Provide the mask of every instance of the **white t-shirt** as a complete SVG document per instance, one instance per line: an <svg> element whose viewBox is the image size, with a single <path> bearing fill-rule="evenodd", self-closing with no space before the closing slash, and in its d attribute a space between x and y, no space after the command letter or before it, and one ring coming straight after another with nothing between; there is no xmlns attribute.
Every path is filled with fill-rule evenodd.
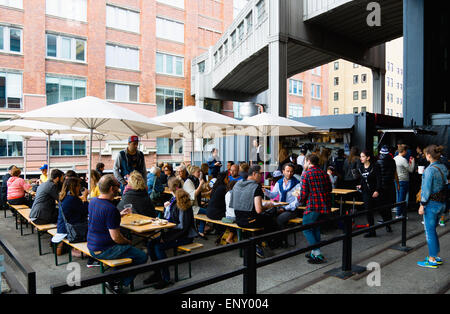
<svg viewBox="0 0 450 314"><path fill-rule="evenodd" d="M226 212L225 216L228 217L235 218L235 214L234 209L229 206L230 205L231 193L233 191L229 191L225 194Z"/></svg>
<svg viewBox="0 0 450 314"><path fill-rule="evenodd" d="M297 158L297 164L302 166L303 168L304 166L304 164L305 156L301 155L300 154Z"/></svg>

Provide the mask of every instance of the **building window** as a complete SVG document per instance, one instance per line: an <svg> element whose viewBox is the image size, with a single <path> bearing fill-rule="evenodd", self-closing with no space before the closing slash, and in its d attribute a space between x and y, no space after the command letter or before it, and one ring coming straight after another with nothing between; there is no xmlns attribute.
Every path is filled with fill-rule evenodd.
<svg viewBox="0 0 450 314"><path fill-rule="evenodd" d="M361 74L361 81L362 83L366 83L367 81L367 74Z"/></svg>
<svg viewBox="0 0 450 314"><path fill-rule="evenodd" d="M21 53L22 51L22 29L4 26L0 26L0 51L6 52Z"/></svg>
<svg viewBox="0 0 450 314"><path fill-rule="evenodd" d="M232 49L236 47L236 42L237 44L236 37L237 39L236 35L236 31L237 30L233 31L231 35L231 39Z"/></svg>
<svg viewBox="0 0 450 314"><path fill-rule="evenodd" d="M321 114L321 108L316 106L312 106L311 109L311 116L320 116Z"/></svg>
<svg viewBox="0 0 450 314"><path fill-rule="evenodd" d="M183 108L184 104L184 92L182 91L170 89L156 88L156 94L157 114L158 116L170 113Z"/></svg>
<svg viewBox="0 0 450 314"><path fill-rule="evenodd" d="M47 105L57 104L56 103L78 99L86 96L86 80L81 80L69 78L46 77L46 87Z"/></svg>
<svg viewBox="0 0 450 314"><path fill-rule="evenodd" d="M336 115L340 114L339 113L339 108L334 108L333 110L333 114Z"/></svg>
<svg viewBox="0 0 450 314"><path fill-rule="evenodd" d="M106 66L134 70L139 70L139 51L138 49L121 46L110 44L106 44Z"/></svg>
<svg viewBox="0 0 450 314"><path fill-rule="evenodd" d="M140 29L140 13L126 9L110 5L106 5L106 26L109 27L123 30L132 32L139 33Z"/></svg>
<svg viewBox="0 0 450 314"><path fill-rule="evenodd" d="M358 107L353 107L353 113L356 114L358 113Z"/></svg>
<svg viewBox="0 0 450 314"><path fill-rule="evenodd" d="M175 56L167 54L160 53L156 53L156 72L159 74L163 74L180 76L184 76L184 59L183 57Z"/></svg>
<svg viewBox="0 0 450 314"><path fill-rule="evenodd" d="M0 0L0 5L2 5L16 8L23 9L23 0Z"/></svg>
<svg viewBox="0 0 450 314"><path fill-rule="evenodd" d="M69 19L87 22L87 0L46 0L46 14L52 15Z"/></svg>
<svg viewBox="0 0 450 314"><path fill-rule="evenodd" d="M50 34L47 34L46 38L47 40L47 57L50 57L64 60L75 61L86 61L86 42L85 40L67 37Z"/></svg>
<svg viewBox="0 0 450 314"><path fill-rule="evenodd" d="M219 47L218 53L219 57L219 60L222 61L223 57L223 46Z"/></svg>
<svg viewBox="0 0 450 314"><path fill-rule="evenodd" d="M253 24L253 14L252 14L253 12L252 11L246 16L245 21L246 19L247 30L247 34L251 33L252 32Z"/></svg>
<svg viewBox="0 0 450 314"><path fill-rule="evenodd" d="M354 75L353 78L353 84L357 84L358 82L358 75Z"/></svg>
<svg viewBox="0 0 450 314"><path fill-rule="evenodd" d="M339 93L338 92L334 92L334 101L338 101L339 99Z"/></svg>
<svg viewBox="0 0 450 314"><path fill-rule="evenodd" d="M317 99L320 100L321 98L321 85L316 84L312 83L311 86L311 96L313 99Z"/></svg>
<svg viewBox="0 0 450 314"><path fill-rule="evenodd" d="M228 54L228 40L225 40L223 44L224 53L224 57L225 59Z"/></svg>
<svg viewBox="0 0 450 314"><path fill-rule="evenodd" d="M184 0L156 0L161 3L162 3L176 7L183 9L184 9Z"/></svg>
<svg viewBox="0 0 450 314"><path fill-rule="evenodd" d="M358 64L354 63L353 64L353 68L357 68L360 66Z"/></svg>
<svg viewBox="0 0 450 314"><path fill-rule="evenodd" d="M260 23L265 16L266 15L265 4L265 0L262 0L258 2L256 6L258 17L258 23Z"/></svg>
<svg viewBox="0 0 450 314"><path fill-rule="evenodd" d="M243 39L244 35L244 21L240 23L238 27L239 39L240 42Z"/></svg>
<svg viewBox="0 0 450 314"><path fill-rule="evenodd" d="M303 82L299 80L290 79L289 82L289 94L295 95L298 96L303 96Z"/></svg>
<svg viewBox="0 0 450 314"><path fill-rule="evenodd" d="M359 98L359 92L358 91L354 91L353 94L353 100L358 100Z"/></svg>
<svg viewBox="0 0 450 314"><path fill-rule="evenodd" d="M200 73L204 73L205 71L205 61L201 61L203 62L198 63L198 72Z"/></svg>
<svg viewBox="0 0 450 314"><path fill-rule="evenodd" d="M5 109L22 109L22 74L2 72L0 72L0 108Z"/></svg>
<svg viewBox="0 0 450 314"><path fill-rule="evenodd" d="M158 138L157 138L157 154L161 155L176 154L183 154L183 140L181 139Z"/></svg>
<svg viewBox="0 0 450 314"><path fill-rule="evenodd" d="M339 62L337 61L335 62L334 63L334 70L339 70Z"/></svg>
<svg viewBox="0 0 450 314"><path fill-rule="evenodd" d="M361 93L361 99L367 99L367 90L362 90Z"/></svg>
<svg viewBox="0 0 450 314"><path fill-rule="evenodd" d="M23 157L23 142L21 137L16 135L8 135L0 133L0 157Z"/></svg>
<svg viewBox="0 0 450 314"><path fill-rule="evenodd" d="M50 155L53 156L85 156L86 154L86 142L84 141L66 140L59 140L57 141L50 141Z"/></svg>
<svg viewBox="0 0 450 314"><path fill-rule="evenodd" d="M289 110L288 117L290 118L294 118L303 117L303 106L300 104L289 104Z"/></svg>
<svg viewBox="0 0 450 314"><path fill-rule="evenodd" d="M311 70L312 74L319 76L321 76L321 67L319 67L321 66L317 67Z"/></svg>
<svg viewBox="0 0 450 314"><path fill-rule="evenodd" d="M365 106L361 107L361 112L366 112L367 111Z"/></svg>
<svg viewBox="0 0 450 314"><path fill-rule="evenodd" d="M106 99L111 100L125 102L139 102L139 86L135 85L122 84L110 82L106 82Z"/></svg>
<svg viewBox="0 0 450 314"><path fill-rule="evenodd" d="M163 18L157 17L156 20L156 37L170 40L182 43L184 43L184 24L179 22L174 21Z"/></svg>
<svg viewBox="0 0 450 314"><path fill-rule="evenodd" d="M338 86L339 84L339 77L334 77L334 86Z"/></svg>

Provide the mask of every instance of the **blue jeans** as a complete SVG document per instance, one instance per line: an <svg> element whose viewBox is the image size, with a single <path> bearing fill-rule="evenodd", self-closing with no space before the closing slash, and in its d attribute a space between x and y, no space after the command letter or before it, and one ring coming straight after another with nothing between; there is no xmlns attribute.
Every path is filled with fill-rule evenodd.
<svg viewBox="0 0 450 314"><path fill-rule="evenodd" d="M110 260L114 259L131 258L133 263L126 265L128 266L134 266L146 263L148 258L148 256L142 251L130 245L114 245L114 246L104 251L99 254L95 254L92 250L90 252L92 256L98 259ZM127 286L133 281L135 276L131 276L123 279L123 285ZM116 267L115 270L119 269L124 267Z"/></svg>
<svg viewBox="0 0 450 314"><path fill-rule="evenodd" d="M407 198L409 190L409 181L399 181L399 188L397 191L397 203L400 202L407 200ZM406 205L398 206L397 209L396 215L399 216L403 216L406 212L407 205L405 204Z"/></svg>
<svg viewBox="0 0 450 314"><path fill-rule="evenodd" d="M309 245L313 245L319 243L320 241L320 227L314 227L316 228L311 228L303 231L303 233L306 238ZM320 215L320 213L318 212L311 212L303 216L303 225L307 225L316 222Z"/></svg>
<svg viewBox="0 0 450 314"><path fill-rule="evenodd" d="M206 223L205 221L200 221L198 229L199 234L200 233L204 233L204 231ZM204 208L200 208L198 212L198 214L206 214L206 209Z"/></svg>
<svg viewBox="0 0 450 314"><path fill-rule="evenodd" d="M445 203L442 203L433 201L429 201L428 205L425 206L424 211L424 219L425 233L430 257L436 257L439 255L440 249L439 241L436 229L440 216L444 212L445 208Z"/></svg>
<svg viewBox="0 0 450 314"><path fill-rule="evenodd" d="M193 242L193 238L183 238L168 242L161 242L161 237L159 237L153 240L152 240L147 243L148 253L152 261L156 261L161 260L167 258L166 251L168 249L175 248L179 246L188 244ZM167 282L170 280L170 273L168 267L163 267L161 270L162 279Z"/></svg>

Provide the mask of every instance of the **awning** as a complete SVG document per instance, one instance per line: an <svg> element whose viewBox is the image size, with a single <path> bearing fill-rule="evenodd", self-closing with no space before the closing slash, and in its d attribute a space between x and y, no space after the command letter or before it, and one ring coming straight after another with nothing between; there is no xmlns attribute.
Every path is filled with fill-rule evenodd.
<svg viewBox="0 0 450 314"><path fill-rule="evenodd" d="M422 134L433 135L437 135L437 132L432 131L418 128L413 128L415 129L408 128L410 129L379 129L378 132L385 133L405 133Z"/></svg>
<svg viewBox="0 0 450 314"><path fill-rule="evenodd" d="M350 131L352 130L355 124L355 115L351 114L346 114L344 115L337 115L319 116L315 116L295 118L290 118L296 121L316 126L316 130L311 132L318 133L316 132Z"/></svg>

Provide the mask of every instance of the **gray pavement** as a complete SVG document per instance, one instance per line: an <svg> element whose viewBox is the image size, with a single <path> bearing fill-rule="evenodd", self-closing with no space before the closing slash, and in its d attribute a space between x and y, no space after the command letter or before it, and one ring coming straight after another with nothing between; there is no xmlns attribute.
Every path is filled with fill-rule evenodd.
<svg viewBox="0 0 450 314"><path fill-rule="evenodd" d="M393 250L388 247L400 242L401 223L393 226L394 233L387 233L383 227L377 231L378 237L368 239L358 236L353 239L353 263L366 267L369 262L378 262L381 267L381 286L369 287L366 283L368 272L353 276L345 280L327 276L324 272L341 266L342 246L340 242L322 248L322 252L327 257L328 263L320 265L308 264L303 254L264 267L258 268L257 293L278 294L311 293L436 293L447 292L450 281L450 266L445 264L436 269L421 269L415 263L427 256L427 248L420 218L416 212L409 212L407 246L414 248L408 253ZM64 283L71 270L66 269L67 265L55 266L53 254L38 256L37 234L20 236L20 230L15 229L13 218L3 218L3 213L0 213L0 238L8 240L37 273L37 294L50 294L50 285ZM174 285L195 281L235 269L243 264L243 259L239 257L238 250L192 262L192 278ZM242 275L192 291L191 294L242 294ZM450 222L444 227L438 227L443 259L450 260L449 250L450 244ZM73 258L80 265L82 278L100 273L99 268L86 268L86 259ZM71 292L86 294L100 294L100 285ZM196 241L204 244L203 250L214 247L214 235L210 235L208 240L196 239ZM323 239L328 239L342 232L336 227L324 231ZM297 247L306 247L306 241L301 233L296 233ZM45 236L42 241L44 252L50 252L49 236ZM150 274L140 274L135 281L136 288L142 286L142 281ZM187 276L187 265L180 265L180 276ZM268 255L273 255L293 248L266 251ZM134 293L154 293L158 290L147 288ZM24 282L23 276L16 270L17 280ZM365 224L365 217L360 217L357 222ZM61 261L68 259L66 255L61 257ZM293 244L292 235L289 241ZM31 233L29 228L25 233ZM173 266L171 270L173 279Z"/></svg>

